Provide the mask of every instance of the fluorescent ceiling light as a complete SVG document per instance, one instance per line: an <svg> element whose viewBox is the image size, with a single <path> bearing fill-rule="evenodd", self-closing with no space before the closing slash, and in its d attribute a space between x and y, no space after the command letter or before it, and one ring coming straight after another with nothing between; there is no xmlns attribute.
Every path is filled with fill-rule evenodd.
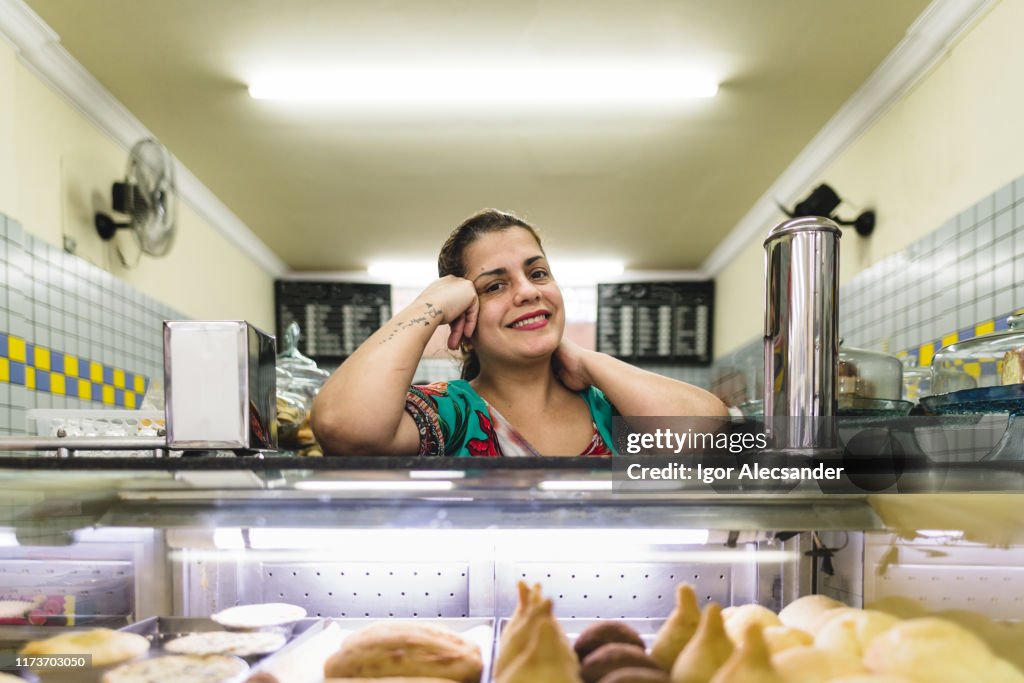
<svg viewBox="0 0 1024 683"><path fill-rule="evenodd" d="M400 107L447 108L540 107L549 108L580 107L623 108L675 106L689 99L713 97L718 91L718 81L706 72L682 64L638 62L619 59L606 62L559 63L554 61L516 64L420 64L341 67L329 70L272 73L255 78L249 86L249 94L256 99L332 101L358 108Z"/></svg>

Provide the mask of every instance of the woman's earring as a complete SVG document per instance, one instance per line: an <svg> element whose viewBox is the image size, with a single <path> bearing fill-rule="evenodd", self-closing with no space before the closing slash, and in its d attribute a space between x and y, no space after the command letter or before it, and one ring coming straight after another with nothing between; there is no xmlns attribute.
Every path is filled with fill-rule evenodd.
<svg viewBox="0 0 1024 683"><path fill-rule="evenodd" d="M460 349L463 353L467 353L471 351L472 347L470 343L465 340L461 340L459 345Z"/></svg>

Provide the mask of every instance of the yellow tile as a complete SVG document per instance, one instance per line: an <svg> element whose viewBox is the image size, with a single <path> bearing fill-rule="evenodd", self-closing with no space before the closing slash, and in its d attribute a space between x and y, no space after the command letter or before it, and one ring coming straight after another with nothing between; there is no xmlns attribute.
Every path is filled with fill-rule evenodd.
<svg viewBox="0 0 1024 683"><path fill-rule="evenodd" d="M57 373L51 373L50 380L51 393L58 395L64 395L66 392L66 381L65 376Z"/></svg>
<svg viewBox="0 0 1024 683"><path fill-rule="evenodd" d="M90 370L89 379L95 383L103 383L103 371L102 364L91 360L90 365Z"/></svg>
<svg viewBox="0 0 1024 683"><path fill-rule="evenodd" d="M995 331L995 320L980 323L975 326L975 334L978 335L986 334Z"/></svg>
<svg viewBox="0 0 1024 683"><path fill-rule="evenodd" d="M36 385L35 368L30 366L26 366L25 371L25 384L26 388L31 389L35 389Z"/></svg>
<svg viewBox="0 0 1024 683"><path fill-rule="evenodd" d="M78 381L78 398L87 400L91 399L91 382L83 379Z"/></svg>
<svg viewBox="0 0 1024 683"><path fill-rule="evenodd" d="M115 391L113 386L109 385L104 385L102 388L102 403L109 405L113 405L115 401Z"/></svg>
<svg viewBox="0 0 1024 683"><path fill-rule="evenodd" d="M143 393L145 390L145 378L141 375L135 375L133 385L134 383L134 391L137 393Z"/></svg>
<svg viewBox="0 0 1024 683"><path fill-rule="evenodd" d="M968 375L972 377L976 380L980 379L981 373L981 364L977 362L968 362L963 364L963 369Z"/></svg>
<svg viewBox="0 0 1024 683"><path fill-rule="evenodd" d="M129 409L136 409L136 394L130 391L125 391L125 407Z"/></svg>
<svg viewBox="0 0 1024 683"><path fill-rule="evenodd" d="M933 343L925 343L927 344L922 344L919 350L919 360L918 362L921 367L926 367L931 365L935 350Z"/></svg>
<svg viewBox="0 0 1024 683"><path fill-rule="evenodd" d="M0 382L10 382L10 371L9 360L6 358L0 358Z"/></svg>
<svg viewBox="0 0 1024 683"><path fill-rule="evenodd" d="M957 332L953 332L942 337L942 341L941 342L943 347L953 344L958 342L959 337Z"/></svg>
<svg viewBox="0 0 1024 683"><path fill-rule="evenodd" d="M8 340L8 356L12 361L26 362L26 345L25 340L11 335Z"/></svg>
<svg viewBox="0 0 1024 683"><path fill-rule="evenodd" d="M79 368L78 365L78 357L70 354L65 354L64 363L64 374L69 377L78 377Z"/></svg>
<svg viewBox="0 0 1024 683"><path fill-rule="evenodd" d="M122 369L114 369L113 376L113 383L116 388L122 389L126 388L125 375L125 371Z"/></svg>
<svg viewBox="0 0 1024 683"><path fill-rule="evenodd" d="M50 360L51 362L50 349L42 348L37 346L34 350L34 357L33 364L38 369L48 371L51 367Z"/></svg>

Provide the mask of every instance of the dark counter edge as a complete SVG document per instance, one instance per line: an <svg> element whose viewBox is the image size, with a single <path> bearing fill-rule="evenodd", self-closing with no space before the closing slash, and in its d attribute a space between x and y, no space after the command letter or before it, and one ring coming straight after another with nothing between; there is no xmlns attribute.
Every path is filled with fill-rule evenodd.
<svg viewBox="0 0 1024 683"><path fill-rule="evenodd" d="M279 471L286 470L536 470L612 471L611 456L493 458L421 457L358 456L310 457L267 455L262 457L251 455L229 457L193 456L160 458L134 457L82 457L62 458L40 455L36 456L0 456L0 470L49 470L53 471L96 470L155 471L223 470Z"/></svg>

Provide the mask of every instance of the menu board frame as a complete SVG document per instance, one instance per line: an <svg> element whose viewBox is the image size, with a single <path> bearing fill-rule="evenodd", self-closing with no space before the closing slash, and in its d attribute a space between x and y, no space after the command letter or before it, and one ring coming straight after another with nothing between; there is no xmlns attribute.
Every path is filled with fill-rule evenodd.
<svg viewBox="0 0 1024 683"><path fill-rule="evenodd" d="M274 290L275 327L280 351L284 329L291 320L298 322L301 331L297 348L301 353L324 365L340 364L367 338L391 317L392 305L392 292L389 284L307 279L276 279ZM367 318L374 314L372 309L376 310L376 325L369 325Z"/></svg>
<svg viewBox="0 0 1024 683"><path fill-rule="evenodd" d="M682 280L678 281L648 281L598 284L598 310L596 332L596 350L629 362L657 362L675 365L708 366L713 362L714 280Z"/></svg>

